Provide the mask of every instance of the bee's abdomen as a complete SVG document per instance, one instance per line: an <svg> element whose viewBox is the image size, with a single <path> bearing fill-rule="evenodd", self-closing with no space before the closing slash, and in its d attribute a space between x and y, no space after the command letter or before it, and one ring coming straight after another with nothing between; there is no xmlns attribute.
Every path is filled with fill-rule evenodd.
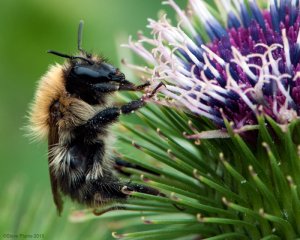
<svg viewBox="0 0 300 240"><path fill-rule="evenodd" d="M73 142L67 147L68 149L61 162L60 171L58 178L62 192L67 195L72 195L76 192L80 190L87 182L88 177L92 170L93 172L92 176L100 176L102 173L102 165L104 153L104 144L101 140L95 143L86 144L80 139L78 140ZM94 167L96 164L97 168Z"/></svg>

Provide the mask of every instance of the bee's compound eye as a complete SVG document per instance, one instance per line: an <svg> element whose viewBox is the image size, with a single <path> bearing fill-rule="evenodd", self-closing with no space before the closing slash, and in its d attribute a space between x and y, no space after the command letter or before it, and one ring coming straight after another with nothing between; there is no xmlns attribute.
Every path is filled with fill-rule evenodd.
<svg viewBox="0 0 300 240"><path fill-rule="evenodd" d="M73 68L75 74L79 76L84 76L92 78L99 78L100 76L99 72L92 69L88 67L82 66L77 66Z"/></svg>
<svg viewBox="0 0 300 240"><path fill-rule="evenodd" d="M80 79L90 81L90 83L100 83L113 81L114 82L122 83L125 78L124 74L119 70L113 66L104 62L100 64L90 65L83 65L79 64L74 66L70 74L70 78Z"/></svg>

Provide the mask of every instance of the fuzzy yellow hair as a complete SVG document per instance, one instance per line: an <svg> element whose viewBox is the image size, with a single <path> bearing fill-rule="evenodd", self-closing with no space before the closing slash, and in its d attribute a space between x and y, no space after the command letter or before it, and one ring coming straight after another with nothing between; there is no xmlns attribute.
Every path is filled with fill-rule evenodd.
<svg viewBox="0 0 300 240"><path fill-rule="evenodd" d="M65 85L64 74L63 69L68 67L67 66L55 65L50 67L49 71L42 77L38 85L34 101L31 107L30 120L30 135L35 139L43 139L47 137L49 132L49 121L50 107L55 101L59 101L60 106L59 110L62 116L60 120L56 123L60 131L61 130L70 130L73 126L78 126L84 123L95 114L96 110L94 107L83 101L77 98L72 97L66 90Z"/></svg>
<svg viewBox="0 0 300 240"><path fill-rule="evenodd" d="M30 120L30 124L29 128L30 130L30 134L35 138L39 139L43 139L47 137L49 132L49 110L52 103L64 95L66 95L66 91L64 83L63 69L61 65L57 64L50 67L49 71L43 76L39 82L34 100L31 106L31 110L29 118Z"/></svg>

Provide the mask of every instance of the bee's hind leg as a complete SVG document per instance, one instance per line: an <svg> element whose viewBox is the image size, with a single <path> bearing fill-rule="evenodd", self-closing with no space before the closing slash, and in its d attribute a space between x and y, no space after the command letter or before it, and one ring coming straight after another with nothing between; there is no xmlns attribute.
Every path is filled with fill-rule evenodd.
<svg viewBox="0 0 300 240"><path fill-rule="evenodd" d="M114 158L114 165L113 165L115 170L122 174L126 176L130 176L131 174L124 171L124 168L130 168L142 171L148 173L158 176L159 176L159 174L146 168L139 166L139 165L128 162L120 158Z"/></svg>
<svg viewBox="0 0 300 240"><path fill-rule="evenodd" d="M115 158L114 160L114 164L113 166L116 171L126 176L130 177L132 175L124 170L124 168L130 168L142 171L148 173L158 176L160 175L150 170L137 165L132 163L130 163L124 160L119 158ZM143 193L145 193L153 195L162 195L159 191L153 188L145 186L145 185L133 183L129 181L128 183L120 183L121 185L124 184L122 187L123 189L124 187L130 191L135 191Z"/></svg>
<svg viewBox="0 0 300 240"><path fill-rule="evenodd" d="M80 202L85 203L91 206L97 207L102 205L104 203L110 203L115 201L121 203L127 200L131 192L137 192L142 193L159 196L164 196L159 191L151 187L146 186L142 184L136 183L129 181L121 180L111 172L104 172L102 176L96 179L90 179L87 183L82 190L85 194L79 196L81 197Z"/></svg>

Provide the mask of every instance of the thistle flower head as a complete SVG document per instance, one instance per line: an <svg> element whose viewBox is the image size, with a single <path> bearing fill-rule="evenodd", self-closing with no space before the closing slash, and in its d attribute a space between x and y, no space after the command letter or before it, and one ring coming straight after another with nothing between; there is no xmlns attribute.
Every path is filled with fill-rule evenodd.
<svg viewBox="0 0 300 240"><path fill-rule="evenodd" d="M268 8L262 10L261 6L263 1L247 0L231 0L214 1L220 11L213 10L202 0L189 0L189 5L186 11L181 10L173 0L168 0L163 3L171 6L176 12L179 17L178 26L173 26L164 14L158 21L150 19L148 26L152 31L152 39L139 33L139 41L133 42L130 38L128 46L148 63L148 67L143 67L127 64L146 75L154 84L162 80L166 83L166 88L161 91L166 98L159 102L171 105L169 99L173 99L173 103L183 106L198 115L209 118L221 128L224 126L224 118L233 123L234 128L238 129L248 125L254 125L257 121L257 115L262 114L269 116L281 124L287 124L299 117L300 91L300 27L299 0L270 0Z"/></svg>

